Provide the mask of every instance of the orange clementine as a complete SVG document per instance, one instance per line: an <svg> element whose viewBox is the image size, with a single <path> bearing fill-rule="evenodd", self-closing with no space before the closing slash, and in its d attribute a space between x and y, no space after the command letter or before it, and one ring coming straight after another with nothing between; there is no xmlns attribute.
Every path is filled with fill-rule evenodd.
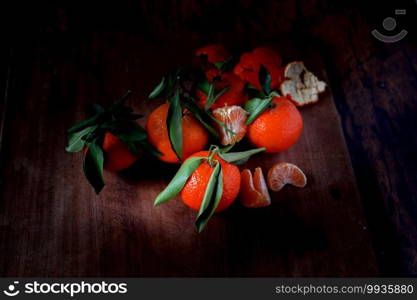
<svg viewBox="0 0 417 300"><path fill-rule="evenodd" d="M105 161L104 168L109 171L117 172L127 168L135 162L137 158L128 148L126 144L125 144L118 138L114 135L110 133L105 133L104 139L102 148L105 154L104 161Z"/></svg>
<svg viewBox="0 0 417 300"><path fill-rule="evenodd" d="M218 78L215 84L215 93L219 93L224 88L228 87L228 90L218 97L215 102L211 107L211 109L221 108L226 105L230 106L237 105L241 105L247 101L247 96L245 93L245 82L233 73L229 72L223 73L217 69L211 69L206 72L206 76L209 82L213 82L214 78ZM199 104L203 107L206 103L207 99L207 95L201 90L197 89L196 92L198 98L200 99Z"/></svg>
<svg viewBox="0 0 417 300"><path fill-rule="evenodd" d="M268 71L271 76L272 81L271 84L271 89L274 90L278 89L279 85L283 79L283 71L281 67L281 58L279 54L273 50L269 48L265 47L258 47L251 52L247 52L241 55L239 63L234 67L234 73L244 80L250 83L258 89L261 90L261 85L259 81L259 72L262 64Z"/></svg>
<svg viewBox="0 0 417 300"><path fill-rule="evenodd" d="M147 120L146 127L149 142L162 154L159 158L163 161L171 163L178 163L179 159L172 148L169 138L167 126L167 119L169 104L166 103L156 108L149 116ZM182 158L185 159L192 154L203 149L207 145L208 139L208 134L202 125L193 117L189 114L185 113L182 119L183 149Z"/></svg>
<svg viewBox="0 0 417 300"><path fill-rule="evenodd" d="M242 107L238 106L223 106L225 107L215 109L213 112L213 117L222 122L226 128L225 128L217 123L214 124L219 134L223 145L229 145L237 142L241 140L245 136L247 129L247 125L245 124L247 117L247 113Z"/></svg>
<svg viewBox="0 0 417 300"><path fill-rule="evenodd" d="M207 60L212 63L224 62L228 60L231 56L227 50L225 49L223 45L213 44L211 44L203 47L196 51L196 55L198 56L205 55L207 56Z"/></svg>
<svg viewBox="0 0 417 300"><path fill-rule="evenodd" d="M211 166L207 161L203 161L192 174L187 181L180 194L181 199L186 205L195 210L199 211L208 183L211 175L214 170L214 166ZM239 192L241 176L238 167L223 160L215 154L214 159L220 162L223 175L223 191L221 199L216 209L216 212L222 211L229 207L236 198ZM194 154L190 157L200 156L205 157L209 156L209 151L202 151Z"/></svg>
<svg viewBox="0 0 417 300"><path fill-rule="evenodd" d="M247 207L253 208L262 207L270 205L271 200L263 174L262 170L259 166L258 168L256 168L253 177L250 169L244 169L241 174L241 186L239 195L241 204Z"/></svg>
<svg viewBox="0 0 417 300"><path fill-rule="evenodd" d="M307 179L305 175L301 169L295 165L290 163L282 162L274 165L268 172L268 185L270 189L274 191L278 191L282 189L286 184L290 184L299 187L303 187L307 184Z"/></svg>
<svg viewBox="0 0 417 300"><path fill-rule="evenodd" d="M248 128L248 138L251 143L257 147L266 147L266 152L275 153L283 151L292 146L298 139L301 134L303 126L302 118L299 112L292 102L285 98L281 97L274 97L271 106L268 108L251 123Z"/></svg>

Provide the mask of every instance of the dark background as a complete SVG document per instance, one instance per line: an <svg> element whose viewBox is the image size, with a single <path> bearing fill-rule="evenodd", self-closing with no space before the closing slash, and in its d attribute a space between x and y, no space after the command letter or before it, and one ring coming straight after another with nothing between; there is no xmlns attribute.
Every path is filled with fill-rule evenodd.
<svg viewBox="0 0 417 300"><path fill-rule="evenodd" d="M0 226L0 275L7 276L375 276L412 276L417 274L417 88L416 2L412 1L391 1L375 4L368 1L255 1L162 1L113 1L107 4L96 1L33 1L29 3L14 1L13 7L3 5L1 12L4 32L1 53L0 153L1 157ZM352 213L351 217L367 224L370 234L351 251L349 242L339 261L330 254L310 257L310 264L316 266L297 269L297 258L304 249L295 247L295 258L282 257L285 272L262 268L267 262L254 261L249 265L242 266L244 237L239 237L240 245L229 255L236 257L216 267L212 260L187 252L188 257L178 255L176 263L164 267L163 253L152 253L151 236L141 222L110 211L105 219L97 217L109 205L101 198L96 199L78 171L81 157L69 159L63 151L65 144L65 128L84 117L85 103L111 103L127 88L132 88L137 98L143 99L169 66L186 62L199 46L212 42L225 44L230 50L237 53L265 44L281 49L286 57L316 61L330 88L328 101L334 101L354 173L354 189L358 189L364 215ZM373 38L369 32L375 28L383 32L382 19L393 15L396 8L407 8L407 16L397 16L397 29L405 28L409 32L405 39L395 44L385 44ZM126 197L131 188L119 183L107 186L111 197ZM350 269L346 267L355 256L364 259ZM156 165L151 172L150 180L155 179L162 165ZM348 230L339 238L348 240L357 232ZM159 259L162 265L146 267L148 256L155 264ZM198 244L209 246L211 234ZM123 225L116 227L100 223L108 221ZM311 237L307 228L306 239L320 239L321 235ZM156 214L149 217L155 221L160 217ZM145 235L146 239L137 240L137 235ZM137 104L135 108L144 109L144 104ZM260 250L258 260L266 255ZM131 209L128 203L120 209ZM334 266L327 266L329 261L336 262ZM140 196L148 196L145 188ZM86 197L78 197L77 190ZM191 242L183 247L194 247Z"/></svg>

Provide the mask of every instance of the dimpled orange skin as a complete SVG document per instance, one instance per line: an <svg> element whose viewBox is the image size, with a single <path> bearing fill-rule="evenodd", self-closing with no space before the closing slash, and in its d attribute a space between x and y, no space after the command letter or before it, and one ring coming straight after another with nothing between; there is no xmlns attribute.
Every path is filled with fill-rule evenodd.
<svg viewBox="0 0 417 300"><path fill-rule="evenodd" d="M292 102L285 98L281 97L274 97L272 103L273 107L266 110L253 121L249 126L247 135L250 142L257 147L264 147L266 148L265 152L276 153L283 151L291 147L298 139L302 133L303 123L301 115Z"/></svg>
<svg viewBox="0 0 417 300"><path fill-rule="evenodd" d="M191 208L197 211L199 210L211 175L214 169L207 161L204 161L192 174L187 181L180 194L182 201ZM239 192L241 177L239 169L235 165L228 163L217 156L213 157L220 162L223 174L223 190L222 197L215 212L219 212L228 208L236 198ZM199 156L203 157L207 157L209 151L202 151L192 155L191 157Z"/></svg>
<svg viewBox="0 0 417 300"><path fill-rule="evenodd" d="M104 139L102 147L105 155L105 160L104 168L109 171L116 172L120 171L127 168L133 164L137 159L137 158L128 148L121 140L114 135L110 133L106 133Z"/></svg>
<svg viewBox="0 0 417 300"><path fill-rule="evenodd" d="M149 116L147 120L146 127L149 142L159 151L163 154L157 158L163 161L170 163L179 163L179 160L172 148L170 143L166 121L167 119L169 104L165 103L155 109ZM182 119L183 139L183 159L185 159L192 154L203 149L208 144L208 135L206 131L195 118L190 115L185 114Z"/></svg>

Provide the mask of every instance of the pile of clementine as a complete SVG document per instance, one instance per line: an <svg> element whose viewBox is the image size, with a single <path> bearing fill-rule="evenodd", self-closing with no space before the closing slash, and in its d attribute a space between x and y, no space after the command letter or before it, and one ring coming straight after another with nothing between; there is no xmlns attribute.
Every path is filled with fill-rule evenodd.
<svg viewBox="0 0 417 300"><path fill-rule="evenodd" d="M269 190L278 191L286 184L302 187L307 183L303 171L293 164L282 162L271 167L265 180L261 167L253 172L245 168L241 173L237 165L246 162L251 156L260 152L277 153L287 150L294 145L302 134L303 120L297 106L316 102L318 93L323 91L325 85L310 72L309 82L304 82L302 76L308 71L302 62L292 62L283 67L279 53L267 47L260 47L242 54L237 61L222 45L208 45L195 53L206 61L199 70L188 68L180 68L165 75L149 95L150 99L164 99L165 103L158 105L147 117L145 128L140 127L134 120L139 117L125 103L127 95L108 108L100 107L94 116L70 128L67 151L72 152L84 151L84 174L98 194L104 186L103 170L118 172L131 166L142 154L149 152L163 162L180 165L178 172L167 186L155 199L156 206L178 195L186 205L198 212L196 222L197 231L201 231L214 213L225 210L239 197L243 206L250 207L262 207L271 204ZM235 153L230 150L244 139L255 147ZM320 89L313 84L320 84Z"/></svg>

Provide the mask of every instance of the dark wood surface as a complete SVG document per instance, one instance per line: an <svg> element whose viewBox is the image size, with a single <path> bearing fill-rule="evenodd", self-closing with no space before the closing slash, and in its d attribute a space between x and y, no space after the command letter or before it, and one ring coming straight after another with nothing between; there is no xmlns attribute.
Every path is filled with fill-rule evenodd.
<svg viewBox="0 0 417 300"><path fill-rule="evenodd" d="M417 274L417 132L417 50L412 19L417 15L414 1L369 7L360 4L331 1L188 1L123 1L114 6L86 4L38 4L23 11L17 6L5 16L11 27L1 54L4 65L0 73L2 98L0 108L1 118L0 263L0 276L358 276L408 276ZM85 117L85 109L89 103L109 104L129 88L134 92L129 102L138 112L147 113L160 103L147 101L146 96L162 74L179 64L192 63L194 49L211 42L223 43L233 51L240 52L261 45L268 45L278 50L286 61L300 59L328 83L329 88L318 104L301 109L305 126L301 139L293 148L281 154L256 156L246 166L267 168L276 161L290 161L304 169L310 182L305 189L287 188L273 195L273 204L268 208L252 210L235 205L229 210L214 217L203 234L196 234L193 225L195 214L176 200L156 208L152 204L154 198L175 172L175 168L154 160L142 159L132 168L120 174L106 174L106 187L98 198L82 176L81 156L65 153L66 128ZM395 44L383 44L369 35L400 3L407 9L407 15L397 24L409 30L408 37Z"/></svg>

